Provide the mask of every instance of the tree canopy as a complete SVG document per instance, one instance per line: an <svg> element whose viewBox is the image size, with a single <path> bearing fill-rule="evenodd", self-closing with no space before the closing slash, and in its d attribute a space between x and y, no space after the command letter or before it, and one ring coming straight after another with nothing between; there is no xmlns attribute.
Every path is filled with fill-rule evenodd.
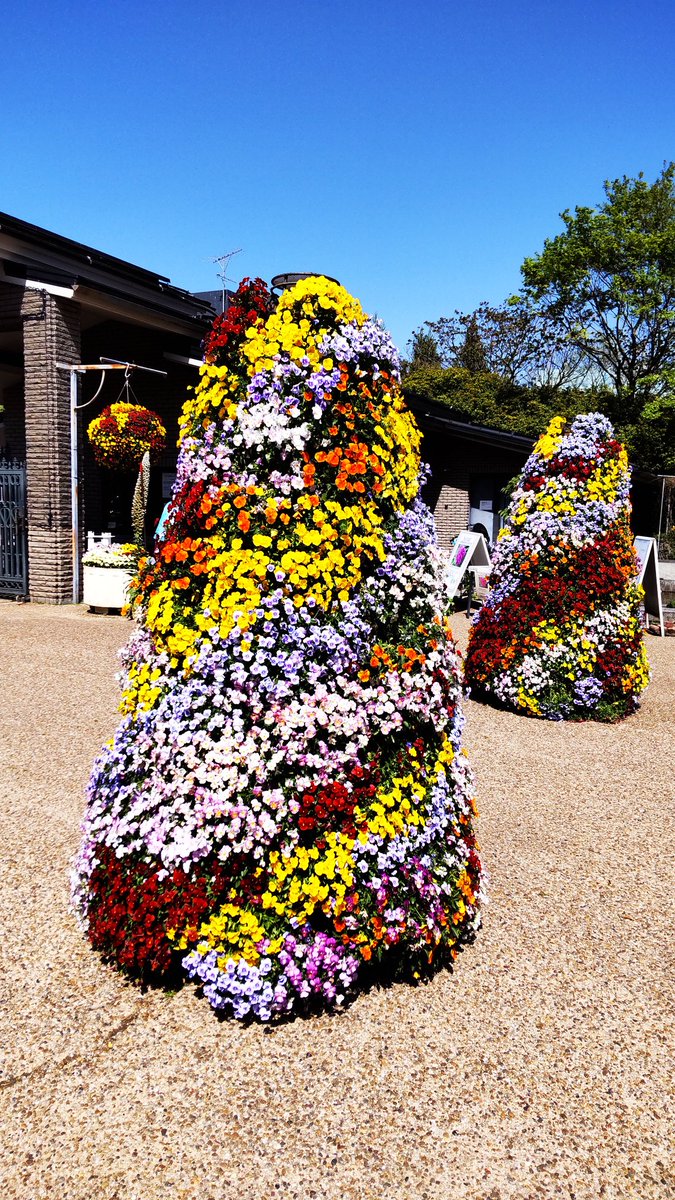
<svg viewBox="0 0 675 1200"><path fill-rule="evenodd" d="M522 293L495 306L483 301L474 311L428 321L413 336L413 346L419 348L407 368L406 390L413 401L417 395L442 401L467 420L534 435L557 411L571 418L578 412L600 410L614 421L635 462L658 473L675 470L675 163L668 163L653 184L640 175L604 182L605 200L596 207L580 207L562 212L563 232L545 242L541 252L524 260Z"/></svg>
<svg viewBox="0 0 675 1200"><path fill-rule="evenodd" d="M451 316L429 322L413 336L433 337L441 365L448 367L463 367L499 375L513 384L529 386L561 387L572 379L579 355L560 334L555 325L533 306L521 297L515 297L496 307L484 301L473 312L465 313L458 310Z"/></svg>
<svg viewBox="0 0 675 1200"><path fill-rule="evenodd" d="M426 365L410 372L404 382L404 395L413 408L427 400L445 405L456 419L523 435L535 440L554 415L561 414L571 418L592 408L608 408L608 394L598 390L574 388L525 387L491 372L472 372L462 366L441 369Z"/></svg>
<svg viewBox="0 0 675 1200"><path fill-rule="evenodd" d="M641 174L636 178L625 177L604 183L605 201L597 209L583 206L561 214L566 229L555 238L546 240L542 251L523 263L524 294L579 352L581 363L615 391L617 399L617 417L624 420L634 414L636 396L655 395L669 385L662 372L675 365L675 163L668 164L652 185Z"/></svg>
<svg viewBox="0 0 675 1200"><path fill-rule="evenodd" d="M443 365L436 338L431 332L427 332L422 328L414 332L408 343L411 353L410 359L404 360L403 365L404 374L428 367L439 367Z"/></svg>

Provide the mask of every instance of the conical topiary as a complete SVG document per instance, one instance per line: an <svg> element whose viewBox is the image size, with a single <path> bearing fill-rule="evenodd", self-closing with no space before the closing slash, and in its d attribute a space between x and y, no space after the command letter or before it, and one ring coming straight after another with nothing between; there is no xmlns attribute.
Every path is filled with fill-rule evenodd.
<svg viewBox="0 0 675 1200"><path fill-rule="evenodd" d="M536 445L518 481L497 544L491 576L491 590L472 627L465 664L465 678L474 692L530 714L555 719L616 719L632 712L649 679L640 618L641 591L636 582L637 567L630 526L629 471L625 447L615 439L610 422L601 414L583 414L568 425L562 417L554 419Z"/></svg>
<svg viewBox="0 0 675 1200"><path fill-rule="evenodd" d="M419 498L419 433L400 396L397 353L383 328L344 289L322 277L311 277L283 294L274 312L264 284L246 282L208 341L200 383L184 407L177 478L165 534L153 557L142 561L134 595L141 626L126 650L122 723L92 770L82 846L74 873L74 902L92 945L128 972L145 978L182 966L218 1010L268 1019L309 1001L338 1002L379 965L415 975L451 958L478 926L481 883L472 825L472 782L461 743L457 656L448 626L443 571L431 515Z"/></svg>

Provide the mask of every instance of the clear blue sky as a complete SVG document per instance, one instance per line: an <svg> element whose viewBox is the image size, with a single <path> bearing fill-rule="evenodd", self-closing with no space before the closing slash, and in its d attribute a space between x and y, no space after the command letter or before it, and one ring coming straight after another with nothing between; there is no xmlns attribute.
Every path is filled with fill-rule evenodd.
<svg viewBox="0 0 675 1200"><path fill-rule="evenodd" d="M559 230L561 209L602 199L602 180L643 171L650 180L675 153L675 4L670 0L381 0L205 0L201 3L143 0L71 4L26 2L3 7L0 84L0 209L146 267L193 291L219 286L210 257L243 246L231 269L234 277L311 269L334 275L384 319L401 347L422 321L488 300L498 302L518 287L520 262Z"/></svg>

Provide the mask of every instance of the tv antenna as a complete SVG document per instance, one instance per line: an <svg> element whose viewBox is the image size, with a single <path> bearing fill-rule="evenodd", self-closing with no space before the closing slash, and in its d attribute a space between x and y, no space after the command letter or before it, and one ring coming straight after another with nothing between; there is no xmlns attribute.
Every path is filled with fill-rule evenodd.
<svg viewBox="0 0 675 1200"><path fill-rule="evenodd" d="M227 275L230 260L236 255L242 252L242 248L237 248L220 256L214 257L211 261L219 266L217 273L221 280L222 284L222 305L223 313L226 313L227 303L227 282L236 282Z"/></svg>

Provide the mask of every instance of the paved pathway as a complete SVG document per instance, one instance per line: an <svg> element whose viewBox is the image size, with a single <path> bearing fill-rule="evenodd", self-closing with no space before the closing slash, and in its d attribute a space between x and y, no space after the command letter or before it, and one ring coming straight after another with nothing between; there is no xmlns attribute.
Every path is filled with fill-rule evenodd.
<svg viewBox="0 0 675 1200"><path fill-rule="evenodd" d="M118 618L0 602L2 685L0 697L0 1044L0 1196L14 1200L261 1200L274 1197L326 1200L524 1200L547 1198L663 1200L675 1195L667 1113L673 1040L666 999L672 994L673 728L675 713L675 639L647 641L655 676L640 713L616 727L544 723L468 704L467 741L478 781L484 857L492 876L492 899L479 940L461 955L454 973L441 973L425 988L399 986L360 997L345 1013L267 1029L219 1022L189 986L175 995L137 990L101 964L80 935L67 908L67 867L76 846L84 785L91 760L116 723L115 649L126 639L130 625Z"/></svg>

